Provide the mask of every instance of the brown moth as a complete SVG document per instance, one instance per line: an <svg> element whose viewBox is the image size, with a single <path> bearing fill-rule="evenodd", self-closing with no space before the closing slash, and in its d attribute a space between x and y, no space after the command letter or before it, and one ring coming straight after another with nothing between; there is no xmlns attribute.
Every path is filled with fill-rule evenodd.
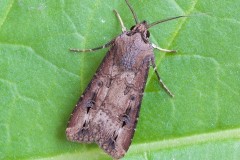
<svg viewBox="0 0 240 160"><path fill-rule="evenodd" d="M114 11L120 22L122 27L122 34L103 46L92 49L83 50L75 49L69 49L72 51L81 52L94 51L102 48L109 47L110 48L97 71L81 97L71 115L66 131L66 133L68 140L84 143L97 143L103 150L114 158L122 158L127 151L132 140L136 126L141 103L150 65L152 66L160 83L167 92L172 96L174 96L161 80L156 68L153 50L155 48L161 51L168 52L176 52L173 50L169 50L163 49L149 42L149 38L150 34L148 29L156 24L186 16L179 16L162 20L149 24L145 21L139 22L135 13L127 0L125 0L134 17L136 24L128 32L126 29L119 14L114 9Z"/></svg>

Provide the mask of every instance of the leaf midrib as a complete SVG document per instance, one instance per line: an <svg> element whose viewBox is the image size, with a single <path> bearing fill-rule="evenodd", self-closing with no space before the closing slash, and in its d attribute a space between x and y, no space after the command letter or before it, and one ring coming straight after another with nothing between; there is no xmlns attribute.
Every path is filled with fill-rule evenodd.
<svg viewBox="0 0 240 160"><path fill-rule="evenodd" d="M239 139L240 137L240 128L236 128L238 129L235 129L220 131L210 133L206 133L200 134L184 137L177 138L165 140L150 142L152 143L147 143L132 145L131 149L130 147L132 153L136 153L143 152L147 150L156 150L170 148L174 148L182 146L192 145L197 144L209 142L224 140L233 139Z"/></svg>

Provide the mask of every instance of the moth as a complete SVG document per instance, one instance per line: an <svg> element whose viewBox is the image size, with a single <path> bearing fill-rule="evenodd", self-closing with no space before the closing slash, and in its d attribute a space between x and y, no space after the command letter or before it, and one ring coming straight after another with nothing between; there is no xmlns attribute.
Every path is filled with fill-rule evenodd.
<svg viewBox="0 0 240 160"><path fill-rule="evenodd" d="M166 52L175 52L175 50L171 50L163 49L154 44L149 41L150 34L148 29L158 24L185 16L174 17L162 20L149 24L145 21L139 22L135 13L128 0L125 1L133 15L136 24L129 30L126 29L118 12L115 9L114 12L120 22L122 29L122 33L118 36L103 46L91 49L82 50L78 49L70 49L71 51L78 52L89 52L98 50L109 46L110 48L85 91L80 98L71 115L66 131L67 140L83 143L97 143L103 150L114 158L120 158L124 156L130 146L134 133L138 119L139 112L149 69L152 66L161 85L169 95L173 97L173 95L163 82L160 77L155 64L155 60L153 50L156 49Z"/></svg>

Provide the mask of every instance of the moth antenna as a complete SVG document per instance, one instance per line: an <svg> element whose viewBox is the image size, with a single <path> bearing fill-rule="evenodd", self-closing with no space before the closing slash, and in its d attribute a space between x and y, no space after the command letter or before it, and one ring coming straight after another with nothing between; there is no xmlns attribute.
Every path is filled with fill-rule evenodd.
<svg viewBox="0 0 240 160"><path fill-rule="evenodd" d="M162 23L176 19L185 17L189 17L187 16L176 16L178 17L173 17L161 20L157 21L147 25L147 29L148 29L153 26L158 25L156 24Z"/></svg>
<svg viewBox="0 0 240 160"><path fill-rule="evenodd" d="M128 0L125 0L128 6L132 13L136 24L140 23L139 22L136 14L133 9Z"/></svg>

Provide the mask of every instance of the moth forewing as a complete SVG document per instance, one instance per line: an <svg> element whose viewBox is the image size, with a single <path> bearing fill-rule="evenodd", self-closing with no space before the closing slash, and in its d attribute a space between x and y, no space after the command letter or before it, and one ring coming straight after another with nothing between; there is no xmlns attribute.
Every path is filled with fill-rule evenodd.
<svg viewBox="0 0 240 160"><path fill-rule="evenodd" d="M66 130L68 139L72 141L85 142L95 142L113 157L118 158L123 156L130 146L137 120L139 110L148 73L150 59L152 58L153 54L151 45L145 43L141 45L139 43L141 38L141 34L137 33L131 36L127 36L128 32L125 32L117 37L96 73L83 94L76 106L69 122L67 130ZM128 45L122 45L124 44L130 44Z"/></svg>
<svg viewBox="0 0 240 160"><path fill-rule="evenodd" d="M131 143L137 122L138 116L149 69L150 64L153 66L157 76L164 89L171 95L171 93L163 83L156 69L154 56L153 52L153 48L156 48L156 45L152 45L149 41L148 23L144 21L139 24L136 15L127 0L126 1L134 16L136 24L130 31L126 31L120 16L115 10L115 12L121 23L123 33L105 45L104 46L86 50L72 49L70 51L81 51L79 52L93 51L110 45L110 48L94 76L78 102L74 110L71 115L66 131L67 138L71 141L91 143L96 142L106 152L114 158L122 158L127 151ZM150 24L151 26L156 24Z"/></svg>

